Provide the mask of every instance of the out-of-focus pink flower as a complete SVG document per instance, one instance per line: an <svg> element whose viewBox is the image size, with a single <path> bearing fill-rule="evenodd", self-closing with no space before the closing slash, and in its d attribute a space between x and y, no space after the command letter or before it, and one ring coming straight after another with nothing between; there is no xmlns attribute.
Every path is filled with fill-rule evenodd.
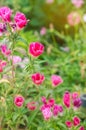
<svg viewBox="0 0 86 130"><path fill-rule="evenodd" d="M76 12L71 12L67 17L68 24L71 26L72 26L76 25L80 23L81 19L80 15Z"/></svg>
<svg viewBox="0 0 86 130"><path fill-rule="evenodd" d="M0 60L0 72L3 72L3 68L7 65L6 61Z"/></svg>
<svg viewBox="0 0 86 130"><path fill-rule="evenodd" d="M32 111L36 109L36 102L30 102L27 104L27 108Z"/></svg>
<svg viewBox="0 0 86 130"><path fill-rule="evenodd" d="M45 35L46 33L46 28L44 27L42 27L40 31L41 36L42 35Z"/></svg>
<svg viewBox="0 0 86 130"><path fill-rule="evenodd" d="M21 62L22 62L22 60L20 56L13 56L13 64L17 64ZM12 60L12 56L9 56L8 59L11 60Z"/></svg>
<svg viewBox="0 0 86 130"><path fill-rule="evenodd" d="M5 22L10 22L10 18L12 13L11 9L7 7L1 7L0 10L0 18Z"/></svg>
<svg viewBox="0 0 86 130"><path fill-rule="evenodd" d="M47 103L46 97L43 96L42 99L41 99L44 104L48 104Z"/></svg>
<svg viewBox="0 0 86 130"><path fill-rule="evenodd" d="M34 57L37 57L41 55L44 51L44 45L42 45L42 44L38 42L34 42L30 44L29 49L30 54Z"/></svg>
<svg viewBox="0 0 86 130"><path fill-rule="evenodd" d="M82 126L78 129L81 130L85 130L83 126Z"/></svg>
<svg viewBox="0 0 86 130"><path fill-rule="evenodd" d="M70 121L66 121L65 123L68 128L71 128L72 126L72 122Z"/></svg>
<svg viewBox="0 0 86 130"><path fill-rule="evenodd" d="M72 98L73 100L77 98L78 98L79 95L78 92L73 92L72 94Z"/></svg>
<svg viewBox="0 0 86 130"><path fill-rule="evenodd" d="M55 1L53 0L46 0L46 3L51 4Z"/></svg>
<svg viewBox="0 0 86 130"><path fill-rule="evenodd" d="M1 45L0 48L2 54L7 57L11 54L11 50L7 48L7 45L3 44L5 45Z"/></svg>
<svg viewBox="0 0 86 130"><path fill-rule="evenodd" d="M53 107L55 103L55 101L52 97L51 99L49 99L47 104L51 107Z"/></svg>
<svg viewBox="0 0 86 130"><path fill-rule="evenodd" d="M19 12L17 12L14 18L15 22L19 29L20 29L24 28L27 24L28 21L23 13Z"/></svg>
<svg viewBox="0 0 86 130"><path fill-rule="evenodd" d="M80 98L77 98L73 100L73 103L74 107L79 108L80 107L82 103Z"/></svg>
<svg viewBox="0 0 86 130"><path fill-rule="evenodd" d="M64 105L68 108L70 108L71 98L71 94L69 92L65 92L63 98Z"/></svg>
<svg viewBox="0 0 86 130"><path fill-rule="evenodd" d="M79 8L84 4L84 0L71 0L72 4L76 7Z"/></svg>
<svg viewBox="0 0 86 130"><path fill-rule="evenodd" d="M51 76L52 86L55 87L63 82L62 78L60 76L56 75L53 75Z"/></svg>
<svg viewBox="0 0 86 130"><path fill-rule="evenodd" d="M15 96L14 100L14 104L18 107L22 107L24 103L24 97L20 95L16 96Z"/></svg>
<svg viewBox="0 0 86 130"><path fill-rule="evenodd" d="M5 33L7 31L6 24L4 23L0 23L0 36L4 35L2 34Z"/></svg>
<svg viewBox="0 0 86 130"><path fill-rule="evenodd" d="M58 105L56 103L53 108L53 115L56 116L58 115L59 111Z"/></svg>
<svg viewBox="0 0 86 130"><path fill-rule="evenodd" d="M45 78L43 74L38 73L34 73L36 74L33 74L31 78L33 79L31 80L35 83L33 84L40 85L43 83L43 82Z"/></svg>
<svg viewBox="0 0 86 130"><path fill-rule="evenodd" d="M51 108L47 105L43 105L41 108L41 111L45 120L49 120L52 116Z"/></svg>
<svg viewBox="0 0 86 130"><path fill-rule="evenodd" d="M80 117L79 119L76 115L73 119L73 123L75 127L76 126L80 125Z"/></svg>

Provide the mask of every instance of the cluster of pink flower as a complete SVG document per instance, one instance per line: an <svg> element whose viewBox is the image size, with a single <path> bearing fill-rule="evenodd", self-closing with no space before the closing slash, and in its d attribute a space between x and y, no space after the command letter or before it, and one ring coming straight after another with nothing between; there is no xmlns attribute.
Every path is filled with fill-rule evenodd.
<svg viewBox="0 0 86 130"><path fill-rule="evenodd" d="M17 29L21 29L25 27L27 24L29 20L27 20L24 14L20 12L17 12L15 16L14 17L13 23L11 20L12 10L10 8L6 7L1 7L0 10L0 18L2 22L1 24L0 22L1 27L0 25L0 35L1 35L5 32L7 31L7 23L9 23L9 24L12 28L13 30Z"/></svg>
<svg viewBox="0 0 86 130"><path fill-rule="evenodd" d="M54 117L58 115L58 114L62 115L63 111L63 107L61 105L55 104L55 100L52 98L47 101L45 97L42 97L43 106L42 104L41 109L41 111L45 120L47 120L54 116Z"/></svg>
<svg viewBox="0 0 86 130"><path fill-rule="evenodd" d="M69 121L69 120L65 122L67 127L69 128L76 127L80 125L80 119L79 117L75 116L73 119L73 121ZM83 126L80 126L79 129L80 130L85 130Z"/></svg>
<svg viewBox="0 0 86 130"><path fill-rule="evenodd" d="M80 107L82 102L81 101L80 97L79 99L79 94L76 92L75 92L71 94L71 93L67 91L67 92L64 93L63 99L64 105L68 108L72 108L72 105L74 109L76 109Z"/></svg>
<svg viewBox="0 0 86 130"><path fill-rule="evenodd" d="M72 4L76 7L79 8L84 4L84 0L71 0Z"/></svg>

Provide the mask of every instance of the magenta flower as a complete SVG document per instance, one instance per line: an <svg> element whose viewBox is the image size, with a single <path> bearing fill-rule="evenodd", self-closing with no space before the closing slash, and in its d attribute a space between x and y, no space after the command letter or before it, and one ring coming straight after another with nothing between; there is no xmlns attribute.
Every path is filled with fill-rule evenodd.
<svg viewBox="0 0 86 130"><path fill-rule="evenodd" d="M24 103L24 97L20 95L16 96L15 96L14 100L14 104L18 107L22 107Z"/></svg>
<svg viewBox="0 0 86 130"><path fill-rule="evenodd" d="M0 72L3 72L3 68L7 65L6 61L0 60Z"/></svg>
<svg viewBox="0 0 86 130"><path fill-rule="evenodd" d="M36 102L30 102L27 104L27 108L32 111L36 109Z"/></svg>
<svg viewBox="0 0 86 130"><path fill-rule="evenodd" d="M73 100L77 98L78 98L79 95L78 92L73 92L72 94L72 98Z"/></svg>
<svg viewBox="0 0 86 130"><path fill-rule="evenodd" d="M11 9L7 7L1 7L0 10L0 18L5 22L10 22L10 18L12 13Z"/></svg>
<svg viewBox="0 0 86 130"><path fill-rule="evenodd" d="M52 86L55 87L63 82L62 78L60 76L56 75L52 75L51 78Z"/></svg>
<svg viewBox="0 0 86 130"><path fill-rule="evenodd" d="M80 15L76 12L71 12L67 17L68 24L71 26L72 26L76 25L80 23L81 19Z"/></svg>
<svg viewBox="0 0 86 130"><path fill-rule="evenodd" d="M5 45L1 45L0 49L2 54L7 57L11 54L11 50L7 48L7 45L3 44Z"/></svg>
<svg viewBox="0 0 86 130"><path fill-rule="evenodd" d="M80 125L80 117L79 119L76 115L73 119L73 123L75 127L76 126Z"/></svg>
<svg viewBox="0 0 86 130"><path fill-rule="evenodd" d="M33 84L40 85L43 83L43 82L45 78L43 74L38 73L34 73L36 74L33 74L31 78L33 79L31 80L35 83Z"/></svg>
<svg viewBox="0 0 86 130"><path fill-rule="evenodd" d="M41 111L45 120L48 120L52 117L52 113L50 107L48 105L44 105L41 107Z"/></svg>
<svg viewBox="0 0 86 130"><path fill-rule="evenodd" d="M23 13L19 12L17 12L14 18L15 22L19 29L20 29L24 28L27 24L28 21Z"/></svg>
<svg viewBox="0 0 86 130"><path fill-rule="evenodd" d="M42 45L42 44L38 42L34 42L30 44L29 49L30 54L34 57L37 57L41 55L44 51L44 45Z"/></svg>
<svg viewBox="0 0 86 130"><path fill-rule="evenodd" d="M0 36L4 35L2 34L5 33L7 30L7 28L5 23L0 23Z"/></svg>
<svg viewBox="0 0 86 130"><path fill-rule="evenodd" d="M57 104L55 104L53 108L53 115L56 116L59 114L59 108Z"/></svg>
<svg viewBox="0 0 86 130"><path fill-rule="evenodd" d="M55 103L55 101L52 97L51 99L49 99L47 104L51 107L53 107Z"/></svg>
<svg viewBox="0 0 86 130"><path fill-rule="evenodd" d="M71 0L72 4L76 7L79 8L84 4L84 0Z"/></svg>
<svg viewBox="0 0 86 130"><path fill-rule="evenodd" d="M70 108L71 98L71 94L69 92L65 92L64 97L63 95L63 99L64 105L68 108Z"/></svg>
<svg viewBox="0 0 86 130"><path fill-rule="evenodd" d="M68 128L71 128L72 126L72 122L70 121L66 121L65 123Z"/></svg>
<svg viewBox="0 0 86 130"><path fill-rule="evenodd" d="M82 126L78 129L81 130L85 130L83 126Z"/></svg>
<svg viewBox="0 0 86 130"><path fill-rule="evenodd" d="M82 103L80 98L77 98L73 100L73 103L74 107L79 108L80 107Z"/></svg>
<svg viewBox="0 0 86 130"><path fill-rule="evenodd" d="M46 97L43 96L42 99L41 99L44 104L48 104L47 103Z"/></svg>
<svg viewBox="0 0 86 130"><path fill-rule="evenodd" d="M46 33L46 28L44 27L42 27L40 31L40 35L45 35Z"/></svg>

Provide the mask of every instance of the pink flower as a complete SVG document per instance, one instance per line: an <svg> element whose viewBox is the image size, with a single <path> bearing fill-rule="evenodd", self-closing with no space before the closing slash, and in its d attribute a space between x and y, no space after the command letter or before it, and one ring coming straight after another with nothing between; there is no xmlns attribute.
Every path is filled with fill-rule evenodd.
<svg viewBox="0 0 86 130"><path fill-rule="evenodd" d="M54 2L54 0L46 0L46 3L50 4Z"/></svg>
<svg viewBox="0 0 86 130"><path fill-rule="evenodd" d="M7 31L6 24L4 23L0 23L0 36L4 35L2 34L5 33Z"/></svg>
<svg viewBox="0 0 86 130"><path fill-rule="evenodd" d="M20 56L13 56L13 64L17 64L21 62L22 60ZM12 60L12 56L11 56L7 58L10 60Z"/></svg>
<svg viewBox="0 0 86 130"><path fill-rule="evenodd" d="M73 92L72 94L72 98L73 100L77 98L79 96L78 92Z"/></svg>
<svg viewBox="0 0 86 130"><path fill-rule="evenodd" d="M47 104L46 97L43 96L42 99L41 99L44 104Z"/></svg>
<svg viewBox="0 0 86 130"><path fill-rule="evenodd" d="M72 4L78 8L82 6L84 3L84 1L82 0L71 0Z"/></svg>
<svg viewBox="0 0 86 130"><path fill-rule="evenodd" d="M37 57L41 55L44 51L44 47L41 43L37 42L34 42L30 44L29 50L30 54L34 57Z"/></svg>
<svg viewBox="0 0 86 130"><path fill-rule="evenodd" d="M53 108L53 115L56 116L57 116L59 112L59 108L57 104L55 104Z"/></svg>
<svg viewBox="0 0 86 130"><path fill-rule="evenodd" d="M20 29L24 28L27 24L28 21L27 20L24 14L20 12L17 12L14 18L15 21L19 29Z"/></svg>
<svg viewBox="0 0 86 130"><path fill-rule="evenodd" d="M22 107L24 103L24 97L20 95L19 95L15 97L14 100L14 104L18 107Z"/></svg>
<svg viewBox="0 0 86 130"><path fill-rule="evenodd" d="M5 45L1 45L0 49L2 54L7 57L11 54L11 49L10 51L7 47L7 45L3 44Z"/></svg>
<svg viewBox="0 0 86 130"><path fill-rule="evenodd" d="M68 128L71 128L72 126L72 122L70 121L66 121L65 123Z"/></svg>
<svg viewBox="0 0 86 130"><path fill-rule="evenodd" d="M43 82L45 78L43 74L38 73L34 73L36 74L33 74L31 78L33 79L31 80L35 83L33 84L40 85L43 83Z"/></svg>
<svg viewBox="0 0 86 130"><path fill-rule="evenodd" d="M70 108L71 96L69 92L65 92L64 97L63 95L63 99L64 105L68 108Z"/></svg>
<svg viewBox="0 0 86 130"><path fill-rule="evenodd" d="M42 113L45 120L47 120L51 118L52 117L52 113L50 107L47 105L43 105L41 108Z"/></svg>
<svg viewBox="0 0 86 130"><path fill-rule="evenodd" d="M82 126L78 129L81 130L85 130L83 126Z"/></svg>
<svg viewBox="0 0 86 130"><path fill-rule="evenodd" d="M80 117L79 119L76 115L73 119L73 122L74 126L78 126L80 123Z"/></svg>
<svg viewBox="0 0 86 130"><path fill-rule="evenodd" d="M7 65L6 61L4 61L0 60L0 72L3 72L3 68Z"/></svg>
<svg viewBox="0 0 86 130"><path fill-rule="evenodd" d="M76 12L72 12L68 15L67 20L69 25L72 26L76 25L80 23L81 19L80 15Z"/></svg>
<svg viewBox="0 0 86 130"><path fill-rule="evenodd" d="M81 106L82 102L80 98L77 98L73 100L73 104L75 108L79 108Z"/></svg>
<svg viewBox="0 0 86 130"><path fill-rule="evenodd" d="M52 86L56 87L54 86L56 86L62 83L63 81L61 77L57 75L53 75L51 76Z"/></svg>
<svg viewBox="0 0 86 130"><path fill-rule="evenodd" d="M42 27L40 31L41 36L42 35L45 35L46 33L46 28L44 27Z"/></svg>
<svg viewBox="0 0 86 130"><path fill-rule="evenodd" d="M34 102L30 102L27 104L27 108L32 111L36 109L36 103Z"/></svg>
<svg viewBox="0 0 86 130"><path fill-rule="evenodd" d="M53 107L55 103L55 100L52 98L48 100L48 105L51 107Z"/></svg>
<svg viewBox="0 0 86 130"><path fill-rule="evenodd" d="M12 13L11 9L7 7L1 7L0 10L0 18L5 22L10 22L10 18Z"/></svg>

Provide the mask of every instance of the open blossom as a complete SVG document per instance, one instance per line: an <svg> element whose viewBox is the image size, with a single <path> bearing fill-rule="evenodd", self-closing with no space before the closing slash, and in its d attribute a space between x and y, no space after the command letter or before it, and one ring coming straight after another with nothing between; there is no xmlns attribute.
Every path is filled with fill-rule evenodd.
<svg viewBox="0 0 86 130"><path fill-rule="evenodd" d="M6 61L0 60L0 72L3 72L3 69L6 65L7 64Z"/></svg>
<svg viewBox="0 0 86 130"><path fill-rule="evenodd" d="M74 126L76 126L80 125L80 118L76 116L73 118L73 122Z"/></svg>
<svg viewBox="0 0 86 130"><path fill-rule="evenodd" d="M62 83L63 81L61 77L57 75L53 75L51 76L52 86L56 87L54 86L56 86Z"/></svg>
<svg viewBox="0 0 86 130"><path fill-rule="evenodd" d="M33 84L40 85L43 83L43 82L45 78L43 74L38 73L34 73L36 74L33 74L31 78L33 79L31 80L35 83Z"/></svg>
<svg viewBox="0 0 86 130"><path fill-rule="evenodd" d="M24 97L20 95L16 96L15 96L14 100L14 104L18 107L22 107L24 103Z"/></svg>
<svg viewBox="0 0 86 130"><path fill-rule="evenodd" d="M0 18L5 22L10 22L10 18L12 13L11 9L7 7L1 7L0 10Z"/></svg>
<svg viewBox="0 0 86 130"><path fill-rule="evenodd" d="M30 102L27 104L27 108L32 111L36 109L36 103L34 102Z"/></svg>
<svg viewBox="0 0 86 130"><path fill-rule="evenodd" d="M64 105L68 108L70 108L71 98L71 94L69 92L65 92L64 97L63 95L63 99Z"/></svg>
<svg viewBox="0 0 86 130"><path fill-rule="evenodd" d="M49 120L52 116L52 112L50 107L48 105L44 105L41 107L41 111L45 120Z"/></svg>
<svg viewBox="0 0 86 130"><path fill-rule="evenodd" d="M55 103L55 101L52 97L51 99L49 99L47 104L51 107L53 107Z"/></svg>
<svg viewBox="0 0 86 130"><path fill-rule="evenodd" d="M78 129L81 130L85 130L83 126L82 126Z"/></svg>
<svg viewBox="0 0 86 130"><path fill-rule="evenodd" d="M33 57L37 57L41 55L44 51L44 45L38 42L32 42L29 47L29 51L30 53Z"/></svg>
<svg viewBox="0 0 86 130"><path fill-rule="evenodd" d="M44 27L42 27L40 31L41 36L42 35L45 35L46 33L46 28Z"/></svg>
<svg viewBox="0 0 86 130"><path fill-rule="evenodd" d="M79 8L84 4L84 0L71 0L72 4L76 7Z"/></svg>
<svg viewBox="0 0 86 130"><path fill-rule="evenodd" d="M59 112L58 105L56 103L53 108L53 115L56 116L57 116Z"/></svg>
<svg viewBox="0 0 86 130"><path fill-rule="evenodd" d="M11 54L11 50L7 48L7 45L3 44L5 45L1 45L0 48L2 54L7 57Z"/></svg>
<svg viewBox="0 0 86 130"><path fill-rule="evenodd" d="M66 121L65 123L68 128L71 128L72 126L72 122L70 121Z"/></svg>
<svg viewBox="0 0 86 130"><path fill-rule="evenodd" d="M71 26L72 26L76 25L80 23L81 19L80 15L76 12L71 12L67 17L68 24Z"/></svg>
<svg viewBox="0 0 86 130"><path fill-rule="evenodd" d="M19 12L17 12L14 18L15 22L19 29L20 29L24 28L27 24L28 21L23 13Z"/></svg>

